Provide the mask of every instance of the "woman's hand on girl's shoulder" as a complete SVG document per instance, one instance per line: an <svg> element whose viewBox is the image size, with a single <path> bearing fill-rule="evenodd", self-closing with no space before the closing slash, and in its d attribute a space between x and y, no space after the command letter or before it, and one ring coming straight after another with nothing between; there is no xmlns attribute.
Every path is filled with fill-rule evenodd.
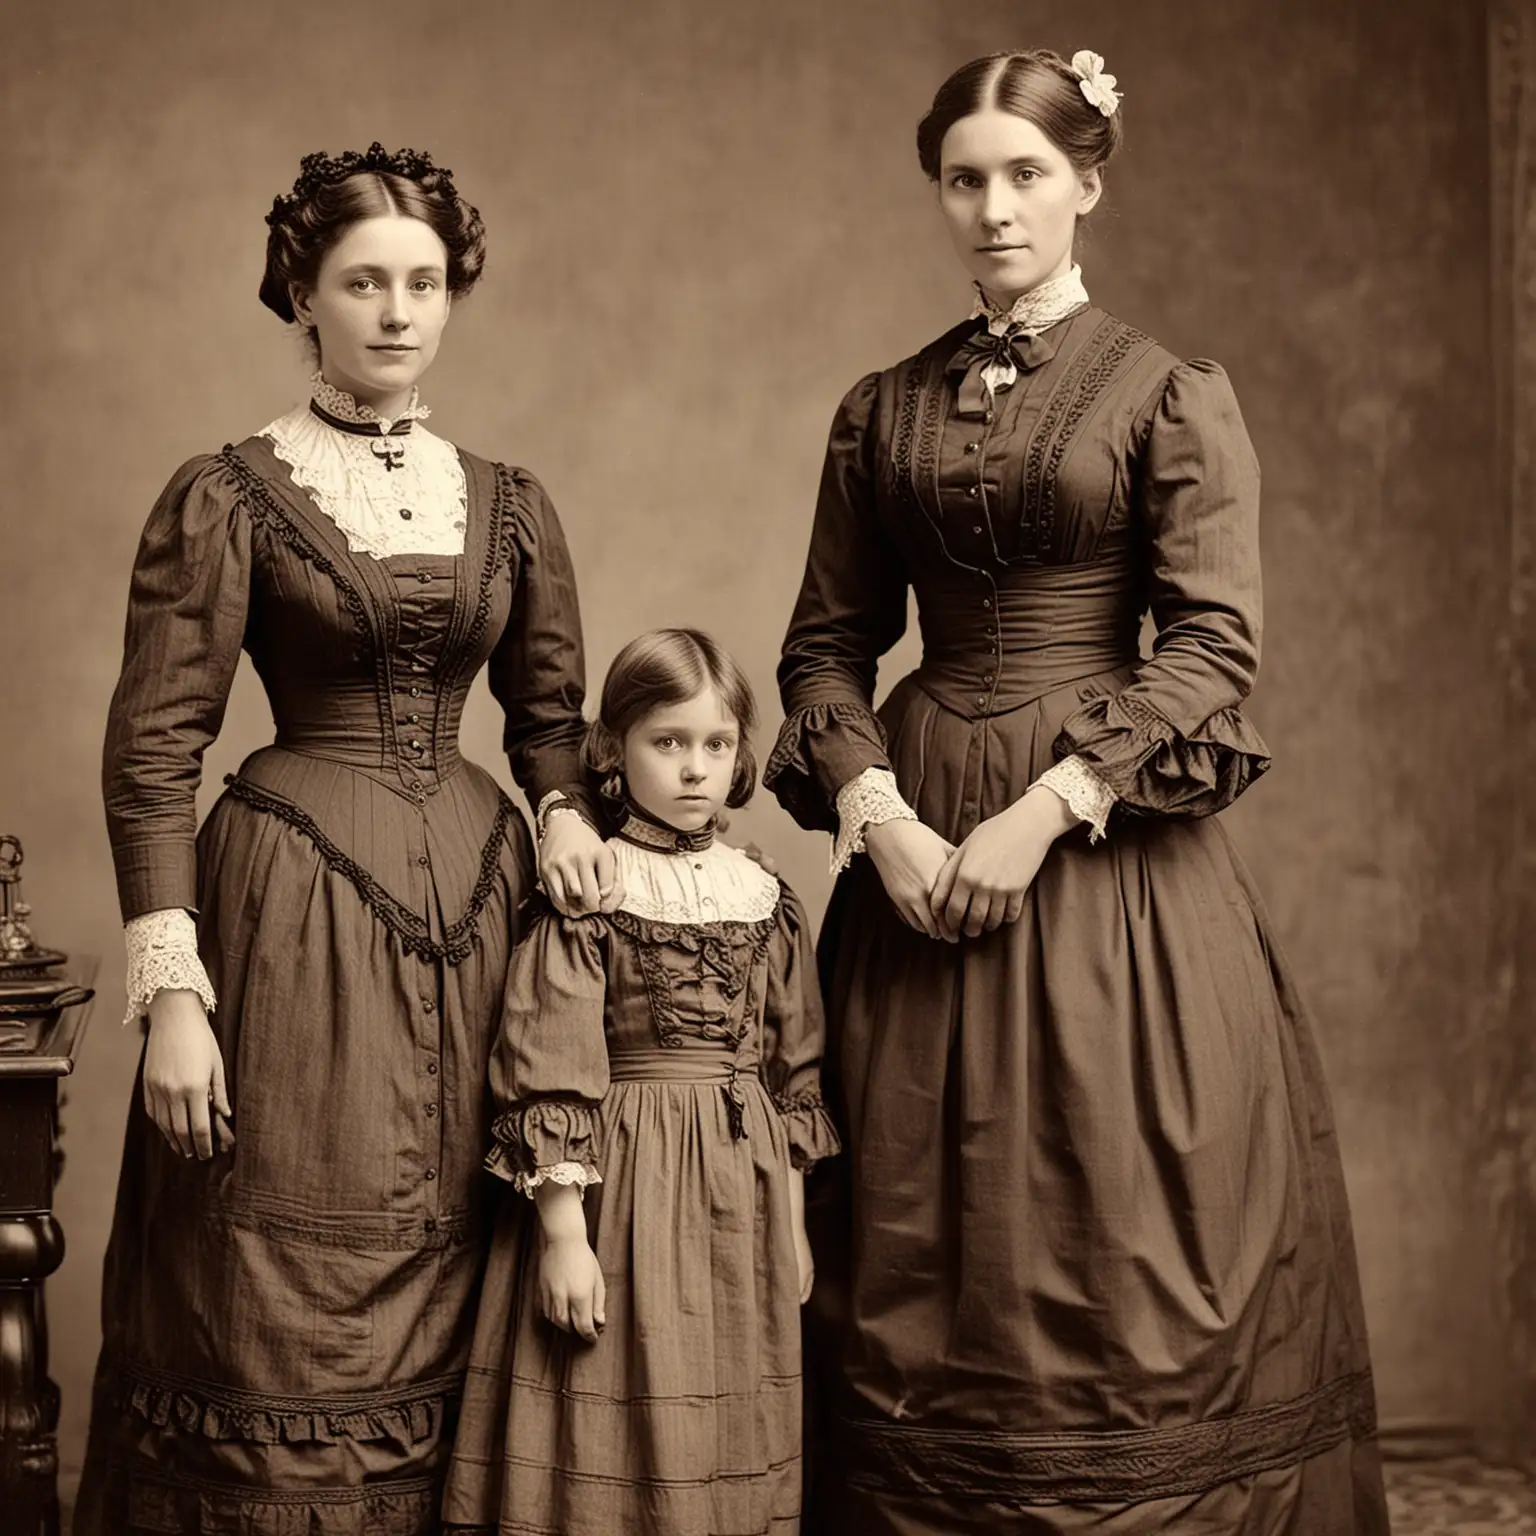
<svg viewBox="0 0 1536 1536"><path fill-rule="evenodd" d="M962 934L973 938L1019 919L1026 896L1055 840L1077 823L1059 795L1043 786L1031 790L1004 811L978 825L946 861L930 893L930 911L944 938L955 940Z"/></svg>
<svg viewBox="0 0 1536 1536"><path fill-rule="evenodd" d="M176 1151L186 1158L212 1159L215 1151L229 1151L236 1141L230 1122L233 1113L227 1093L223 1057L201 1001L193 991L176 989L158 991L149 1004L150 1028L143 1066L144 1110Z"/></svg>
<svg viewBox="0 0 1536 1536"><path fill-rule="evenodd" d="M904 923L934 938L950 937L941 931L930 901L937 878L955 852L954 846L923 822L912 820L894 820L867 826L864 843L888 895Z"/></svg>
<svg viewBox="0 0 1536 1536"><path fill-rule="evenodd" d="M539 847L539 876L552 903L564 916L575 917L615 911L625 895L614 852L580 814L564 812L551 816Z"/></svg>
<svg viewBox="0 0 1536 1536"><path fill-rule="evenodd" d="M584 1235L552 1237L545 1235L540 1261L539 1290L541 1309L549 1322L563 1331L573 1332L589 1343L595 1343L605 1324L605 1282L596 1256Z"/></svg>

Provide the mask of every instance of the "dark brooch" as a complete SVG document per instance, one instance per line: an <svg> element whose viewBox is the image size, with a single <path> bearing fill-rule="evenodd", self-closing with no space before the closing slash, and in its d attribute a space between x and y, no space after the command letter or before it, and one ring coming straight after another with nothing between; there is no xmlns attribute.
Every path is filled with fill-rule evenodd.
<svg viewBox="0 0 1536 1536"><path fill-rule="evenodd" d="M376 140L365 153L348 149L335 157L318 150L302 157L300 173L290 193L277 196L265 221L272 227L284 222L320 188L359 173L387 173L420 182L430 175L437 177L437 188L451 199L457 197L450 169L434 165L429 153L407 148L388 153Z"/></svg>

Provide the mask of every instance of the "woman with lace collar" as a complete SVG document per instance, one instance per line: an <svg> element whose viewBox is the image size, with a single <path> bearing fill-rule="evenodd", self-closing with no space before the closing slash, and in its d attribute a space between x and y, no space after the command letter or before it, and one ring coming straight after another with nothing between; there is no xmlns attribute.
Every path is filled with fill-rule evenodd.
<svg viewBox="0 0 1536 1536"><path fill-rule="evenodd" d="M1182 361L1092 303L1072 254L1077 226L1096 206L1120 133L1119 94L1098 55L1034 51L973 60L942 85L918 132L920 160L977 297L971 317L906 360L855 385L834 420L802 588L779 669L786 723L764 777L803 825L831 832L839 880L821 937L833 1106L848 1153L810 1193L818 1274L806 1359L823 1366L808 1449L818 1461L806 1528L873 1535L1174 1530L1372 1536L1386 1532L1370 1363L1339 1151L1311 1027L1250 880L1214 817L1269 767L1269 752L1243 711L1259 656L1258 469L1229 380L1212 361ZM877 663L904 631L909 586L922 614L923 664L874 709ZM1137 644L1146 609L1158 627L1150 657Z"/></svg>
<svg viewBox="0 0 1536 1536"><path fill-rule="evenodd" d="M537 878L573 912L611 908L622 895L613 858L581 813L583 651L574 577L560 524L543 488L529 472L476 457L428 431L416 386L484 262L481 218L426 154L313 155L271 212L262 302L307 334L319 363L308 400L240 444L181 467L150 516L134 566L123 667L107 727L103 783L128 947L129 1019L149 1021L105 1272L105 1328L77 1531L339 1528L412 1536L434 1530L488 1226L478 1150L487 1138L484 1079L520 908ZM249 655L271 701L277 739L243 763L199 831L194 802L203 750L216 735L242 649ZM540 811L541 851L496 780L458 754L464 697L482 667L505 712L510 772Z"/></svg>

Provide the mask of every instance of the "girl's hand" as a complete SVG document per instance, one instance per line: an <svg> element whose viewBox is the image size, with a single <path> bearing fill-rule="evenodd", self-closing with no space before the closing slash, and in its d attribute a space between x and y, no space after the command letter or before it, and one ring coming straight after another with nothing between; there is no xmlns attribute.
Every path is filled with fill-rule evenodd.
<svg viewBox="0 0 1536 1536"><path fill-rule="evenodd" d="M1023 911L1026 895L1054 841L1077 822L1061 797L1045 786L1037 786L1000 814L980 824L948 858L933 887L929 904L932 915L945 938L975 937L1017 920Z"/></svg>
<svg viewBox="0 0 1536 1536"><path fill-rule="evenodd" d="M589 1343L595 1343L605 1323L605 1283L596 1257L584 1236L550 1237L546 1234L540 1261L540 1304L545 1317L558 1329L575 1333Z"/></svg>
<svg viewBox="0 0 1536 1536"><path fill-rule="evenodd" d="M212 1159L216 1131L219 1152L231 1150L235 1141L221 1053L200 998L191 990L161 989L148 1005L151 1023L143 1070L144 1109L173 1148L186 1158Z"/></svg>
<svg viewBox="0 0 1536 1536"><path fill-rule="evenodd" d="M946 937L940 930L930 899L939 874L955 851L953 845L920 821L894 820L865 828L865 846L899 915L908 925L935 938Z"/></svg>
<svg viewBox="0 0 1536 1536"><path fill-rule="evenodd" d="M562 914L572 917L616 910L624 894L613 851L579 814L564 812L550 815L539 849L539 873L552 902Z"/></svg>

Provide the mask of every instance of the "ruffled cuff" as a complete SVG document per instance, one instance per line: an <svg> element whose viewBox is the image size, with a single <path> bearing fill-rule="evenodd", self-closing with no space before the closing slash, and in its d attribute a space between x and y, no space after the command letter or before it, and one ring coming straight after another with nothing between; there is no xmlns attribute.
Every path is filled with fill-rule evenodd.
<svg viewBox="0 0 1536 1536"><path fill-rule="evenodd" d="M895 820L918 820L917 814L901 795L893 772L887 768L874 767L865 770L839 790L836 799L838 826L833 842L830 873L835 876L848 866L855 854L866 851L866 828Z"/></svg>
<svg viewBox="0 0 1536 1536"><path fill-rule="evenodd" d="M129 920L124 927L127 956L127 1010L123 1023L135 1023L147 1013L153 997L161 990L187 990L196 993L206 1010L211 1013L216 1005L214 990L198 953L196 926L190 914L182 908L173 908L146 913Z"/></svg>
<svg viewBox="0 0 1536 1536"><path fill-rule="evenodd" d="M792 712L784 722L763 771L762 782L804 829L837 832L838 822L833 802L838 790L870 767L889 768L884 732L872 709L847 700L808 705Z"/></svg>
<svg viewBox="0 0 1536 1536"><path fill-rule="evenodd" d="M537 1168L532 1173L518 1172L510 1179L516 1189L531 1199L536 1197L536 1191L543 1184L548 1183L577 1188L583 1193L588 1186L602 1183L601 1176L593 1165L570 1162L563 1162ZM501 1169L493 1167L491 1171L501 1173Z"/></svg>
<svg viewBox="0 0 1536 1536"><path fill-rule="evenodd" d="M1095 697L1067 719L1054 746L1059 760L1078 755L1112 791L1118 805L1131 814L1199 817L1214 814L1234 802L1272 764L1268 747L1240 709L1233 707L1214 713L1186 736L1130 689L1119 694Z"/></svg>
<svg viewBox="0 0 1536 1536"><path fill-rule="evenodd" d="M565 790L557 789L548 792L540 799L535 815L535 823L538 841L542 842L552 817L563 814L576 815L587 821L585 814Z"/></svg>
<svg viewBox="0 0 1536 1536"><path fill-rule="evenodd" d="M1090 827L1090 842L1097 842L1104 836L1109 815L1115 803L1115 795L1103 778L1079 756L1068 756L1040 775L1035 784L1052 790L1078 819Z"/></svg>
<svg viewBox="0 0 1536 1536"><path fill-rule="evenodd" d="M586 1182L598 1182L594 1151L593 1110L589 1104L559 1100L544 1100L517 1106L497 1118L492 1125L493 1144L484 1165L492 1173L522 1187L522 1181L532 1179L534 1188L540 1180L535 1177L541 1170L570 1164L590 1171Z"/></svg>
<svg viewBox="0 0 1536 1536"><path fill-rule="evenodd" d="M840 1138L818 1092L810 1092L787 1100L775 1099L788 1141L792 1166L803 1172L819 1161L837 1155L841 1150Z"/></svg>

